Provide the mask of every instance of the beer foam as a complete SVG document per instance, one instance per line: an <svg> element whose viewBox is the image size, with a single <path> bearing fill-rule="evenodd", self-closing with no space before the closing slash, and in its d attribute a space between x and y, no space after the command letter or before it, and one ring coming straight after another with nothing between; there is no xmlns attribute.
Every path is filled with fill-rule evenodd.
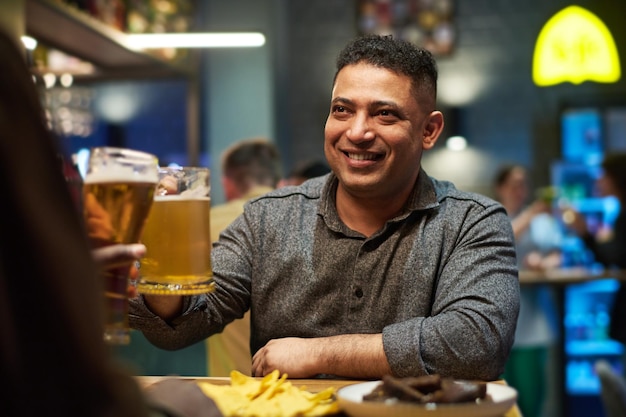
<svg viewBox="0 0 626 417"><path fill-rule="evenodd" d="M158 183L158 175L156 171L143 173L130 170L119 169L121 170L109 171L102 171L98 170L90 171L86 174L84 181L85 184L94 183L117 183L122 182L145 183Z"/></svg>

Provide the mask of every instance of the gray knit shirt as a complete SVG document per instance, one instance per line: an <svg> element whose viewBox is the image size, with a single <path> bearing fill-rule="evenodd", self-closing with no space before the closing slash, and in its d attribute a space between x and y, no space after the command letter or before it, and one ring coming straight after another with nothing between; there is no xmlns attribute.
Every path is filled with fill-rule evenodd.
<svg viewBox="0 0 626 417"><path fill-rule="evenodd" d="M271 339L286 337L318 337L349 333L382 333L384 351L395 376L421 375L436 373L457 378L492 380L500 377L512 345L519 307L519 288L513 235L510 221L501 205L486 197L457 190L451 183L432 179L422 170L404 211L372 236L366 237L350 229L339 219L335 204L337 178L332 174L308 181L301 186L281 188L248 203L243 214L222 233L211 252L217 291L205 295L185 297L184 315L168 323L151 313L145 306L141 297L131 302L130 326L141 330L152 343L164 349L179 349L221 331L226 324L251 310L251 350L253 354Z"/></svg>

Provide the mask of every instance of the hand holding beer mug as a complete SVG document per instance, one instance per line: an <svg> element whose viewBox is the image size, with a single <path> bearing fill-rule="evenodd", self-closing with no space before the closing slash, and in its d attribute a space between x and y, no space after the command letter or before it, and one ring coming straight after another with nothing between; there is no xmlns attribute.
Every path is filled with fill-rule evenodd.
<svg viewBox="0 0 626 417"><path fill-rule="evenodd" d="M99 147L91 150L88 167L83 186L84 214L87 232L94 249L116 244L127 244L138 243L147 217L153 203L153 197L158 178L158 160L153 154L128 149L109 147ZM129 259L109 266L104 270L105 284L106 316L104 335L105 341L114 344L125 344L129 343L128 310L128 292L129 274L135 261Z"/></svg>
<svg viewBox="0 0 626 417"><path fill-rule="evenodd" d="M142 236L142 242L147 246L147 255L141 259L140 276L137 286L138 293L164 295L186 295L210 292L214 289L211 261L210 214L210 172L208 168L194 167L180 167L178 168L160 168L159 173L159 184L155 193L155 199Z"/></svg>

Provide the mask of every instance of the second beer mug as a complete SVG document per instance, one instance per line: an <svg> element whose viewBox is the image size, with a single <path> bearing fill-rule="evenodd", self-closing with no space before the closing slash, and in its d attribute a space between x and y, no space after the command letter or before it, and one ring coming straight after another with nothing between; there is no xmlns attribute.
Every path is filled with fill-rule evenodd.
<svg viewBox="0 0 626 417"><path fill-rule="evenodd" d="M181 167L179 168L160 168L159 173L159 183L156 190L154 202L143 232L142 241L147 247L147 255L141 260L140 277L137 286L138 292L146 294L175 295L185 295L211 292L214 288L214 282L212 277L210 223L210 169L197 167Z"/></svg>

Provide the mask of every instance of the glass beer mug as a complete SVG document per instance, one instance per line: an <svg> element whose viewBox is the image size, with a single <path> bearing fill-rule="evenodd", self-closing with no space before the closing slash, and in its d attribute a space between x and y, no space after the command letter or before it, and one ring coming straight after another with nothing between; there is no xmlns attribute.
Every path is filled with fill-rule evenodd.
<svg viewBox="0 0 626 417"><path fill-rule="evenodd" d="M211 292L214 288L211 261L210 209L210 172L208 168L198 167L179 167L175 168L160 168L159 173L159 184L155 193L154 202L141 241L147 246L147 253L140 263L140 275L137 285L138 292L146 294L173 295L185 295Z"/></svg>
<svg viewBox="0 0 626 417"><path fill-rule="evenodd" d="M87 233L94 249L109 245L138 243L153 202L153 198L158 179L158 161L155 155L129 149L110 147L99 147L91 149L87 171L83 184L83 209ZM128 322L128 295L129 275L134 262L104 269L105 284L106 318L104 332L104 340L112 344L128 344L130 337Z"/></svg>

